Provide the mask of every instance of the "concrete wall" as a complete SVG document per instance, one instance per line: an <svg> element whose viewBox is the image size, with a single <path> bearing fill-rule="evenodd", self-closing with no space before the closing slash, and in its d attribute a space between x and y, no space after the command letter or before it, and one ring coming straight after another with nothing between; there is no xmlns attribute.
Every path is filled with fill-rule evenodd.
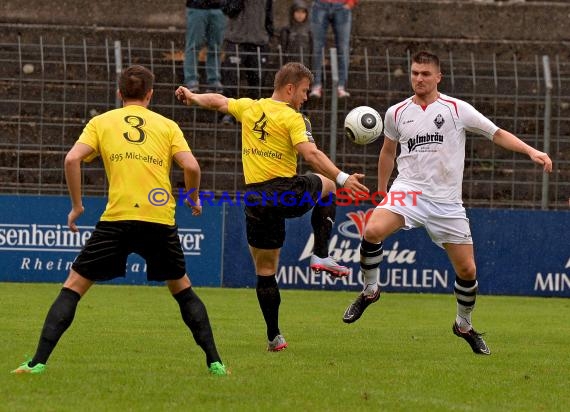
<svg viewBox="0 0 570 412"><path fill-rule="evenodd" d="M566 42L570 40L567 28L570 22L570 2L528 2L520 4L510 4L498 1L488 3L474 0L417 0L400 1L388 0L361 0L355 11L353 34L357 37L368 38L436 38L440 39L502 41L516 40L521 41ZM185 0L152 1L148 0L101 0L97 1L73 0L44 1L40 0L2 0L0 25L13 24L70 25L91 27L94 31L109 27L138 29L183 30L185 25ZM287 20L287 10L292 0L274 0L276 27L283 26Z"/></svg>
<svg viewBox="0 0 570 412"><path fill-rule="evenodd" d="M530 40L553 41L570 40L567 28L570 22L570 2L560 3L533 3L511 4L501 2L483 3L466 0L458 1L425 1L403 2L391 1L385 2L365 1L356 9L355 32L358 36L385 36L422 37L495 40Z"/></svg>
<svg viewBox="0 0 570 412"><path fill-rule="evenodd" d="M185 0L180 0L151 1L147 0L100 0L96 1L80 0L59 0L55 1L29 0L24 2L17 0L3 0L0 21L4 23L16 23L58 25L69 25L110 27L157 28L166 29L171 26L182 28L185 23Z"/></svg>

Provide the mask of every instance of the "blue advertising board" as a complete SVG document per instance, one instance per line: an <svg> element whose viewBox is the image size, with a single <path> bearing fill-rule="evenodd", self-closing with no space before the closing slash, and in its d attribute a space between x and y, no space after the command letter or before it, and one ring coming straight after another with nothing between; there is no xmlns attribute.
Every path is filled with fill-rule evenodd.
<svg viewBox="0 0 570 412"><path fill-rule="evenodd" d="M570 243L567 236L570 225L570 212L469 209L467 213L471 223L480 289L481 294L570 297ZM313 274L309 268L309 261L312 251L313 239L309 214L287 222L287 239L282 250L277 276L280 286L286 288L342 290L362 290L362 280L358 273L359 245L363 226L371 209L346 206L337 208L337 218L329 249L332 256L352 270L348 278L334 279L324 274ZM383 290L395 292L452 293L455 274L444 250L435 245L423 229L396 232L385 242L380 281ZM241 208L229 207L225 235L225 243L233 247L225 250L223 285L231 287L253 287L255 283L255 273L247 247L243 214Z"/></svg>
<svg viewBox="0 0 570 412"><path fill-rule="evenodd" d="M474 243L480 290L481 294L570 297L570 245L567 234L570 227L570 212L509 210L468 209ZM67 197L49 196L0 196L0 281L63 282L74 258L90 235L105 206L104 198L84 198L86 212L79 220L80 234L74 234L65 226L70 203ZM243 207L228 204L204 206L202 216L194 218L186 208L178 208L176 213L180 237L192 282L198 286L255 287L256 278L246 239ZM360 239L365 222L372 209L353 206L337 207L337 217L330 245L330 254L351 269L350 276L337 280L325 274L315 274L308 268L313 246L313 238L309 214L297 219L288 220L286 226L287 235L276 277L281 288L341 290L361 291L362 281L358 269ZM385 242L380 281L383 290L392 292L452 293L455 275L444 250L434 245L423 228L397 232ZM147 284L145 262L138 255L130 255L127 266L127 276L112 283Z"/></svg>
<svg viewBox="0 0 570 412"><path fill-rule="evenodd" d="M105 198L83 198L85 212L78 221L79 233L72 233L67 226L67 215L70 209L70 200L63 196L0 196L0 209L2 213L0 219L0 280L22 282L63 282L66 278L72 263L81 248L90 236L107 203ZM204 213L198 217L192 216L190 211L183 207L177 207L176 215L180 238L187 265L187 270L191 277L193 284L204 286L221 286L222 229L223 210L219 208L204 208ZM147 284L145 261L139 255L131 254L128 259L125 278L116 279L110 282L116 284Z"/></svg>

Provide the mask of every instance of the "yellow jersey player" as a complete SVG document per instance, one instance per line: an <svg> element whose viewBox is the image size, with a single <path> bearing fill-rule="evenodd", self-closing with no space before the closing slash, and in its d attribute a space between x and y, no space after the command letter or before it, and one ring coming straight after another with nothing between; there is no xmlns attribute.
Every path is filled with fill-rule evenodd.
<svg viewBox="0 0 570 412"><path fill-rule="evenodd" d="M65 172L72 204L67 223L71 231L78 232L76 222L84 210L81 194L81 161L89 161L98 156L102 158L109 183L108 203L95 229L73 264L68 277L47 315L34 358L23 362L13 373L42 373L48 359L62 335L72 323L79 300L94 283L124 276L128 254L137 253L146 260L148 280L165 282L179 305L183 320L191 331L196 342L205 351L207 368L213 375L226 375L226 369L217 351L205 306L193 290L185 268L185 262L175 223L175 200L171 195L170 172L173 160L183 168L186 189L195 188L192 215L202 214L197 193L200 181L200 168L180 130L176 123L148 109L153 92L154 75L146 68L134 65L121 72L118 92L124 107L109 111L90 120L78 140L68 153L65 160Z"/></svg>
<svg viewBox="0 0 570 412"><path fill-rule="evenodd" d="M326 272L333 276L345 276L350 272L346 267L338 265L328 254L328 244L335 217L336 204L333 198L336 188L335 182L352 193L369 191L360 181L364 176L360 174L349 175L338 169L326 155L316 147L312 136L310 122L299 110L305 101L313 78L311 71L300 63L292 62L281 67L275 77L273 95L269 98L254 100L248 98L234 99L218 94L196 94L183 87L176 89L176 97L187 105L196 105L232 115L242 124L242 160L247 191L245 211L247 239L257 275L256 291L259 304L267 326L268 351L279 351L287 347L287 343L280 331L279 320L280 293L275 275L277 271L280 251L285 239L285 219L301 216L312 209L311 222L315 239L314 251L310 265L313 270ZM301 155L316 173L297 175L297 154Z"/></svg>

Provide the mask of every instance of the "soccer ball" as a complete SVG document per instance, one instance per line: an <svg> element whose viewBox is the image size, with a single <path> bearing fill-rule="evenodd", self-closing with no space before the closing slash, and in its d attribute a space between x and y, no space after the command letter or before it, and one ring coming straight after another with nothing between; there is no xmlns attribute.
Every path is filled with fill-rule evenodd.
<svg viewBox="0 0 570 412"><path fill-rule="evenodd" d="M364 145L371 143L378 139L383 131L383 122L381 117L375 109L367 106L360 106L351 110L346 117L344 123L345 133L348 139L357 144Z"/></svg>

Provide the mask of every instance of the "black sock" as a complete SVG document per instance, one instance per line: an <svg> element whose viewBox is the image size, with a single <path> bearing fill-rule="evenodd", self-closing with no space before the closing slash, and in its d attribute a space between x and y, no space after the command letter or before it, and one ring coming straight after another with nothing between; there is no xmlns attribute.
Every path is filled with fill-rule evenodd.
<svg viewBox="0 0 570 412"><path fill-rule="evenodd" d="M193 336L195 341L202 349L206 355L206 361L208 368L214 362L222 362L216 348L210 323L208 317L206 307L190 286L173 296L179 304L181 314L185 323L189 328Z"/></svg>
<svg viewBox="0 0 570 412"><path fill-rule="evenodd" d="M311 217L311 223L314 235L314 252L318 257L323 258L329 256L328 250L329 242L336 215L336 205L335 196L331 193L332 202L328 197L317 203L313 209Z"/></svg>
<svg viewBox="0 0 570 412"><path fill-rule="evenodd" d="M267 326L267 336L269 341L273 340L276 336L280 334L279 325L279 308L281 300L280 294L275 275L267 276L259 276L258 274L256 289L258 301Z"/></svg>
<svg viewBox="0 0 570 412"><path fill-rule="evenodd" d="M33 358L28 365L32 367L39 363L46 364L48 359L58 342L60 338L72 323L76 310L77 305L81 297L78 293L70 289L63 287L58 295L47 314L41 334L36 352Z"/></svg>
<svg viewBox="0 0 570 412"><path fill-rule="evenodd" d="M366 239L362 238L362 241L360 247L360 265L363 270L369 270L377 268L380 264L383 257L383 242L375 243L368 242Z"/></svg>
<svg viewBox="0 0 570 412"><path fill-rule="evenodd" d="M459 307L461 312L465 315L473 311L474 306L475 306L478 289L478 283L476 279L470 280L466 280L456 277L454 287L454 293Z"/></svg>

